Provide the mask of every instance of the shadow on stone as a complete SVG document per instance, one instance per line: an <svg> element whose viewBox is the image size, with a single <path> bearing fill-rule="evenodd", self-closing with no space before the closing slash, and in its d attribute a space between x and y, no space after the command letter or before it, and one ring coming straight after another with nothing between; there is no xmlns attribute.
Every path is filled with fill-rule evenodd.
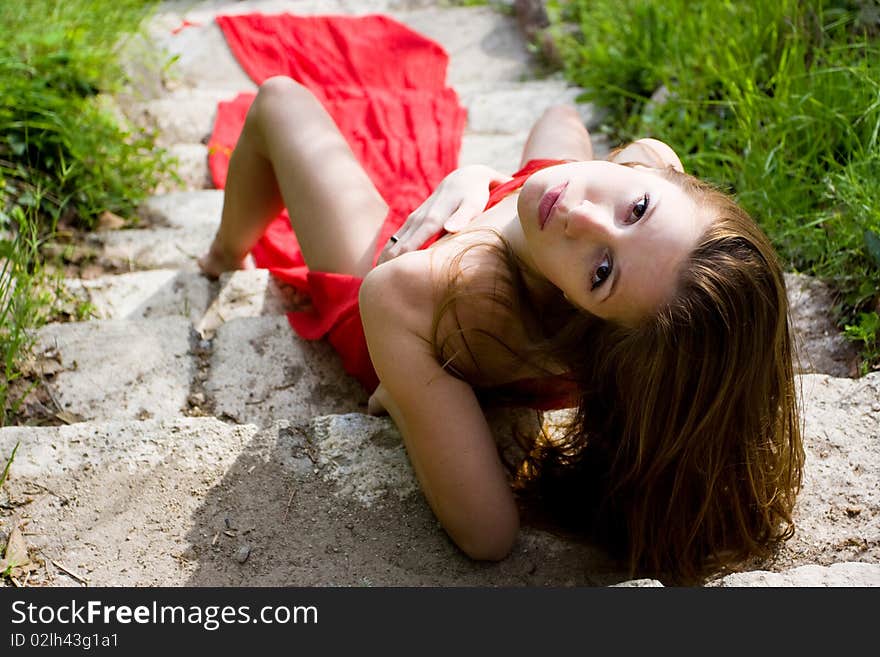
<svg viewBox="0 0 880 657"><path fill-rule="evenodd" d="M626 579L602 553L590 546L560 539L542 531L524 527L512 554L499 564L471 561L448 539L418 489L396 430L389 419L351 415L320 417L308 423L277 422L254 437L219 483L214 485L193 515L193 525L187 537L197 568L186 584L192 586L583 586L612 584Z"/></svg>

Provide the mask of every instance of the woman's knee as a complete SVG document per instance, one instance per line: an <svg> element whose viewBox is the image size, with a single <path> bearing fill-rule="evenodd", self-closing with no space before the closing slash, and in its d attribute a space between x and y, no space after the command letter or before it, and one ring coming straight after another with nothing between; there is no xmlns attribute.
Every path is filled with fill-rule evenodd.
<svg viewBox="0 0 880 657"><path fill-rule="evenodd" d="M265 101L288 100L305 94L312 95L302 84L287 76L278 75L267 78L260 86L258 90L257 98Z"/></svg>
<svg viewBox="0 0 880 657"><path fill-rule="evenodd" d="M260 86L252 108L251 114L256 114L258 118L274 120L296 114L298 108L314 105L317 101L312 92L298 82L287 76L274 76L265 80Z"/></svg>

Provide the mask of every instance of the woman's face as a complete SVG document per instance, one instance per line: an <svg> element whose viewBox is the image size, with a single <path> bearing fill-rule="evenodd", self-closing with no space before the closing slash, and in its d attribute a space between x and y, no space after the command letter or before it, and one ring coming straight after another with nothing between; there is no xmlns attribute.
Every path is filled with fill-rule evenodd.
<svg viewBox="0 0 880 657"><path fill-rule="evenodd" d="M540 170L527 179L518 198L518 211L528 250L534 264L549 281L562 290L570 302L599 317L631 324L650 313L673 294L681 265L694 249L700 236L708 226L708 220L692 200L679 186L663 177L657 170L641 166L625 166L605 161L590 161L564 164Z"/></svg>

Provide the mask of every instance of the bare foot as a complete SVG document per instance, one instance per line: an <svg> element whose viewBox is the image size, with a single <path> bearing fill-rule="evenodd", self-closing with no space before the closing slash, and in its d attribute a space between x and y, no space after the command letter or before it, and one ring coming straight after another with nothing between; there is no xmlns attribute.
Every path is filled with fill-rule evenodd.
<svg viewBox="0 0 880 657"><path fill-rule="evenodd" d="M230 257L222 248L215 239L212 244L208 252L197 260L199 267L205 275L212 279L216 279L223 273L227 271L250 269L255 269L255 264L253 258L249 254L242 258Z"/></svg>

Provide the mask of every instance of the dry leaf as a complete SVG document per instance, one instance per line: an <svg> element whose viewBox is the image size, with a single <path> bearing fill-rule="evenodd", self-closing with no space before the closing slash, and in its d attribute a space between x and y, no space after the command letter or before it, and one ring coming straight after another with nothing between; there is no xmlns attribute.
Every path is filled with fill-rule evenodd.
<svg viewBox="0 0 880 657"><path fill-rule="evenodd" d="M66 411L60 411L55 414L55 418L67 424L72 424L85 421L83 417L77 414Z"/></svg>
<svg viewBox="0 0 880 657"><path fill-rule="evenodd" d="M0 571L4 571L8 568L18 568L30 566L30 561L27 551L27 547L20 530L17 521L10 534L5 548L4 557L0 562Z"/></svg>
<svg viewBox="0 0 880 657"><path fill-rule="evenodd" d="M101 215L98 221L98 229L102 231L117 230L125 226L127 222L123 218L109 211L105 211Z"/></svg>

